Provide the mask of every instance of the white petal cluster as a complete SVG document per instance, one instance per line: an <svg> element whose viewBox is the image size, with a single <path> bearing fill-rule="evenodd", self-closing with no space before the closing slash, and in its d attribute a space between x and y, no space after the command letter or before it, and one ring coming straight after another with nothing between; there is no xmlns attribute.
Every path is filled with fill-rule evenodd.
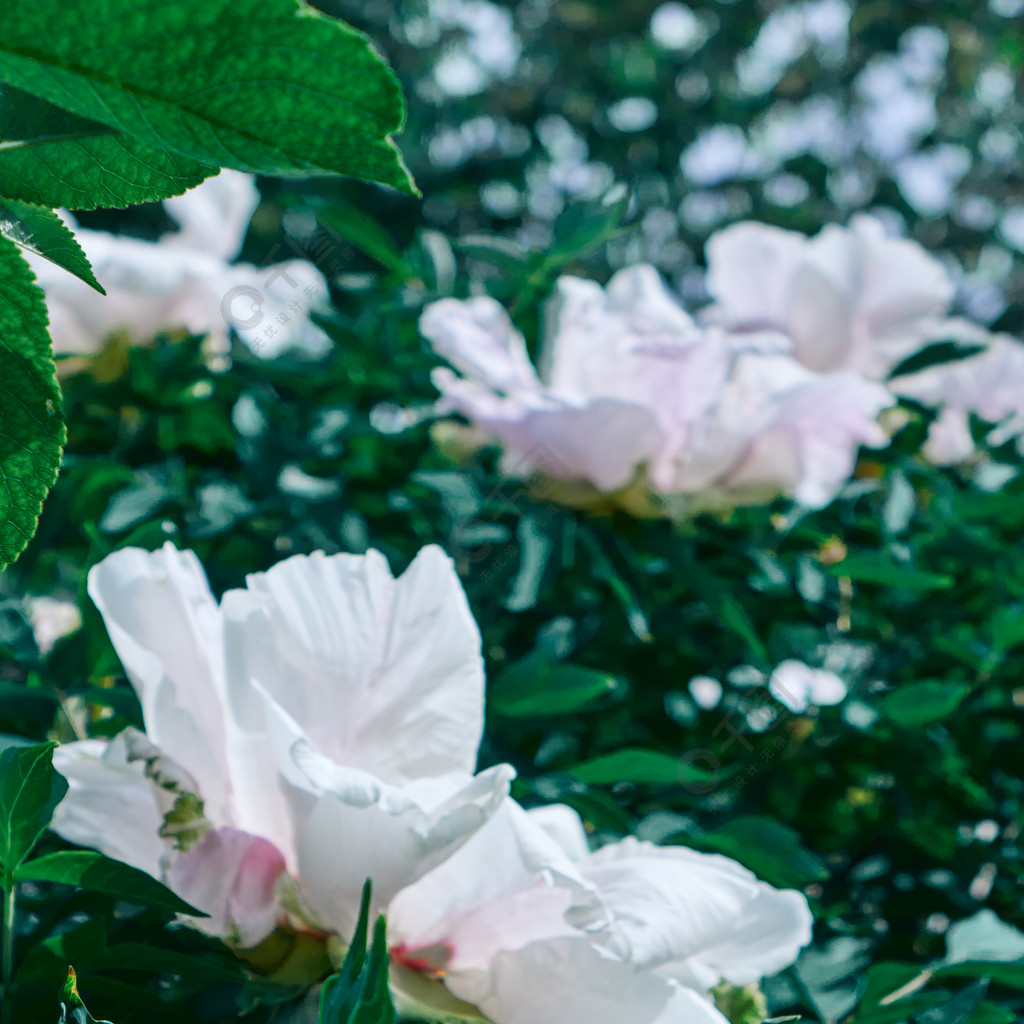
<svg viewBox="0 0 1024 1024"><path fill-rule="evenodd" d="M387 912L395 996L415 1012L512 1024L724 1023L708 993L721 979L741 986L787 966L810 939L811 916L802 894L773 889L727 858L627 839L591 853L579 817L563 806L526 812L508 796L513 770L506 764L475 772L483 724L484 680L480 637L451 562L437 547L426 547L398 579L380 554L292 557L215 601L196 556L167 546L155 552L124 548L92 568L88 586L142 707L146 730L62 745L54 761L71 786L53 821L59 834L149 872L209 916L193 923L243 949L258 945L280 926L348 941L354 931L363 881L373 878L375 910Z"/></svg>

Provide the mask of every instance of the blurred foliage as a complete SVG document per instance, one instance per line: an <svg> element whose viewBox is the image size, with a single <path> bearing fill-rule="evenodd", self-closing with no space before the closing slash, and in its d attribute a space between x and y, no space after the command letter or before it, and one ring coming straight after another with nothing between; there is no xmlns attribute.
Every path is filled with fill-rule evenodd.
<svg viewBox="0 0 1024 1024"><path fill-rule="evenodd" d="M701 298L701 244L721 223L746 215L809 231L867 205L904 220L910 235L963 261L959 301L974 317L1019 330L1021 286L1011 215L1019 193L1020 35L1015 1L914 3L746 2L681 5L522 1L517 4L337 0L322 7L370 30L404 79L412 107L404 154L426 197L423 204L354 184L262 182L266 198L247 239L246 257L260 263L284 235L296 249L319 223L323 269L350 243L359 251L332 273L333 314L322 323L338 345L327 359L262 361L243 349L211 358L198 338L127 350L115 341L65 388L70 435L64 468L28 552L0 580L8 599L0 607L0 731L34 738L112 735L141 716L84 586L85 569L118 546L174 543L198 552L218 593L291 553L381 550L400 571L424 543L440 542L455 558L482 634L491 688L483 764L509 760L520 772L515 794L527 803L563 801L577 808L597 837L627 834L727 853L775 884L804 888L817 912L816 941L793 968L764 986L770 1014L863 1024L996 1024L1023 1011L1024 967L975 954L945 964L947 928L985 908L1021 929L1024 663L1024 477L1012 445L963 470L936 470L918 455L929 414L908 404L890 449L862 458L857 475L828 509L802 514L784 502L683 524L568 511L525 485L500 479L491 453L460 459L448 434L400 411L430 404L432 356L417 335L416 315L432 299L483 288L509 304L528 338L536 337L540 303L560 271L604 277L615 265L652 259L689 299ZM67 961L88 972L91 998L118 1024L152 1020L221 1021L249 1008L260 1020L298 991L248 974L212 940L164 926L165 916L95 892L26 883L18 900L26 911L20 965L26 1010L45 1020ZM752 129L799 107L811 149L716 180L680 155L715 124ZM883 156L866 127L865 70L892 58L904 79L935 94L936 121L903 155ZM851 687L843 705L793 714L764 685L774 665L790 657L837 672ZM905 159L947 145L962 147L971 163L943 209L922 210ZM29 593L77 599L85 627L40 654L21 601ZM501 71L486 70L460 17L468 7L513 34ZM821 101L840 111L845 150L812 151L828 134L802 105ZM698 674L724 683L721 704L703 711L686 686ZM625 97L652 100L657 118L637 132L617 128L650 107L614 111ZM995 67L1006 67L1014 83L999 103ZM130 227L150 233L162 213L148 209ZM130 224L123 212L82 222ZM749 70L757 52L779 71Z"/></svg>

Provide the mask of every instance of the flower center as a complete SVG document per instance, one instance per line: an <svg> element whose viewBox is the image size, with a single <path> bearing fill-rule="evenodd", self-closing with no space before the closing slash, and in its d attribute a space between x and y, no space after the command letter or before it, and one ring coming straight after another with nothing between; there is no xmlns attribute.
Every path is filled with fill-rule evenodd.
<svg viewBox="0 0 1024 1024"><path fill-rule="evenodd" d="M391 948L390 955L392 962L432 979L439 979L445 976L454 951L449 944L443 942L429 946L412 949L403 942Z"/></svg>

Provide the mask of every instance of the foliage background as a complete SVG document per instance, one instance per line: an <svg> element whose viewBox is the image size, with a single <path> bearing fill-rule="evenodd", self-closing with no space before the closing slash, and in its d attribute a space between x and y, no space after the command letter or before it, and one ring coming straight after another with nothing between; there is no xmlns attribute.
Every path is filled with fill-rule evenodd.
<svg viewBox="0 0 1024 1024"><path fill-rule="evenodd" d="M456 559L483 635L491 688L484 762L511 760L522 800L571 802L597 833L626 834L726 851L775 884L806 887L818 917L815 943L794 969L766 984L771 1011L826 1021L1010 1022L1021 1007L1022 968L978 972L996 980L956 1006L963 978L941 978L894 1012L874 1003L944 954L947 926L986 907L1020 928L1024 573L1019 555L1024 506L1019 455L1010 447L993 454L1008 472L935 470L917 455L928 415L911 407L891 449L862 462L857 477L827 510L800 516L784 502L686 525L571 513L498 477L489 455L460 464L433 443L426 423L405 429L396 407L429 404L431 358L414 326L425 302L480 286L508 302L528 337L536 337L539 304L559 271L598 277L639 259L653 261L690 302L702 301L701 246L715 228L746 216L809 232L869 207L958 264L958 308L999 329L1020 331L1024 202L1021 196L1020 2L747 2L694 4L446 0L336 0L321 6L370 32L404 81L411 116L401 143L424 202L349 181L260 182L265 195L242 256L259 264L288 236L300 250L317 222L335 309L324 325L339 344L323 362L204 357L200 339L173 339L150 350L111 345L88 371L65 381L69 442L63 471L29 551L2 577L0 731L30 736L114 733L140 714L83 588L85 569L115 547L172 542L198 551L218 592L293 552L381 549L398 572L424 543L441 542ZM92 1010L117 1021L234 1020L240 999L264 1015L294 990L271 982L241 983L235 964L198 935L167 931L157 911L114 910L108 898L39 886L25 894L21 1007L46 1019L70 957ZM789 656L832 667L852 685L844 706L798 717L766 698L755 677ZM40 658L24 615L23 595L64 594L78 599L86 627ZM166 223L160 207L82 215L82 223L154 236ZM686 692L695 674L725 682L723 705L701 712ZM618 182L631 198L601 202Z"/></svg>

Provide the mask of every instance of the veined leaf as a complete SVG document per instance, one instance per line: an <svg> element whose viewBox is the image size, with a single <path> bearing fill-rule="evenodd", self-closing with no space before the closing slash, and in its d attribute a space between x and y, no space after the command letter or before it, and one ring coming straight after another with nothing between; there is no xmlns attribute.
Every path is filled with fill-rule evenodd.
<svg viewBox="0 0 1024 1024"><path fill-rule="evenodd" d="M325 172L346 174L416 192L391 136L403 126L404 106L398 81L361 33L297 0L164 0L160 3L131 0L38 0L0 8L0 78L12 85L132 136L145 144L203 163L280 176Z"/></svg>
<svg viewBox="0 0 1024 1024"><path fill-rule="evenodd" d="M10 884L14 871L31 850L49 824L55 808L68 790L67 781L52 767L52 753L56 743L44 743L25 747L9 747L0 756L0 867L3 871L6 884Z"/></svg>
<svg viewBox="0 0 1024 1024"><path fill-rule="evenodd" d="M33 859L20 865L15 872L16 881L39 881L61 883L104 893L136 903L175 913L204 917L209 916L191 906L145 872L92 851L62 851Z"/></svg>
<svg viewBox="0 0 1024 1024"><path fill-rule="evenodd" d="M62 206L79 211L102 207L119 208L181 194L216 172L219 168L151 147L100 122L85 119L23 91L0 83L0 195L49 207Z"/></svg>
<svg viewBox="0 0 1024 1024"><path fill-rule="evenodd" d="M65 435L60 394L47 327L47 314L43 295L15 243L0 235L0 568L16 559L35 531L43 499L57 477Z"/></svg>
<svg viewBox="0 0 1024 1024"><path fill-rule="evenodd" d="M70 230L53 210L42 206L6 199L0 199L0 231L19 246L56 264L76 276L102 294L104 290L96 279L87 258Z"/></svg>

